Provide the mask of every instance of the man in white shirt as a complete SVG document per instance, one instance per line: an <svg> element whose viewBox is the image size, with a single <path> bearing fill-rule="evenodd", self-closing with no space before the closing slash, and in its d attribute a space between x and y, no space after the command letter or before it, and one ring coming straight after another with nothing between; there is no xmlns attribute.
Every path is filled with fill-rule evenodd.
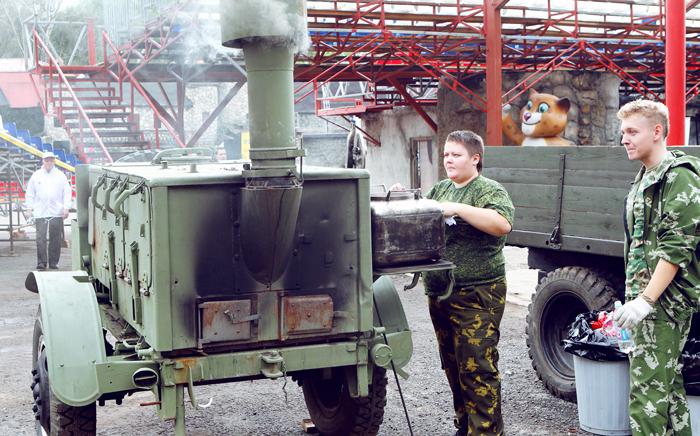
<svg viewBox="0 0 700 436"><path fill-rule="evenodd" d="M35 218L37 253L37 269L44 270L48 265L50 269L58 269L58 264L63 236L63 220L68 217L71 198L71 188L65 175L59 169L55 168L55 155L51 152L44 152L43 157L43 163L41 168L33 173L28 183L26 194L26 202L29 214ZM48 257L47 254L47 232L48 234Z"/></svg>

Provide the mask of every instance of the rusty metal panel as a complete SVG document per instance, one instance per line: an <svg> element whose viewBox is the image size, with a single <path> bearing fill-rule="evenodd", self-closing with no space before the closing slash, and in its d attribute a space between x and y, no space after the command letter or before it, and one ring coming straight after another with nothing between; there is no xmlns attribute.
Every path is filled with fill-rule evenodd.
<svg viewBox="0 0 700 436"><path fill-rule="evenodd" d="M251 313L252 304L250 299L244 300L214 301L199 304L200 318L200 343L205 344L215 342L233 341L251 339L251 327L252 321L256 320L258 316Z"/></svg>
<svg viewBox="0 0 700 436"><path fill-rule="evenodd" d="M306 296L282 297L282 320L281 324L283 336L298 334L304 334L314 332L328 332L332 330L333 322L333 301L329 295L310 295Z"/></svg>

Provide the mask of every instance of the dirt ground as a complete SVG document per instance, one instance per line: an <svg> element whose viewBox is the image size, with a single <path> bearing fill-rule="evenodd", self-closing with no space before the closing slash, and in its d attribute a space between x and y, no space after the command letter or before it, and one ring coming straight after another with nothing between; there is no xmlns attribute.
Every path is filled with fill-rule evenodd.
<svg viewBox="0 0 700 436"><path fill-rule="evenodd" d="M503 412L508 435L562 435L579 433L576 405L551 397L532 369L525 345L525 304L534 288L536 273L526 270L526 253L524 249L507 248L509 291L509 300L501 327L500 366L503 377ZM25 290L23 284L27 273L36 264L34 242L25 241L15 244L15 256L10 256L8 242L0 242L0 358L2 388L0 392L0 435L26 435L35 434L30 383L32 329L38 304L38 296ZM195 388L199 401L206 402L211 398L212 406L204 410L195 410L186 403L186 427L189 435L303 435L301 420L308 417L300 388L289 380L285 387L284 380L245 382ZM406 369L411 375L408 380L399 380L415 435L453 435L451 397L445 377L440 368L434 335L422 287L400 293L413 334L414 356ZM173 422L161 422L152 408L139 405L152 399L151 393L140 393L127 398L120 407L111 402L104 407L98 407L98 435L172 434ZM380 435L408 435L409 431L399 396L396 382L390 374L388 401ZM69 269L70 249L64 249L62 255L62 269ZM398 277L399 285L407 282L407 277Z"/></svg>

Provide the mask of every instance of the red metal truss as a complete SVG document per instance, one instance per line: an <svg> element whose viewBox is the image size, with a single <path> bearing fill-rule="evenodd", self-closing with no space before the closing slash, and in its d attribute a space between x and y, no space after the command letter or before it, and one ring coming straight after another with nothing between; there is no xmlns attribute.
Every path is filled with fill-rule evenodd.
<svg viewBox="0 0 700 436"><path fill-rule="evenodd" d="M184 27L175 24L179 12L185 9L190 4L189 0L184 2L175 4L150 23L146 24L144 33L119 47L118 53L128 66L133 63L137 64L130 71L134 74L186 35L190 27L196 26L197 20L193 19ZM114 54L105 59L105 65L113 64L117 61ZM104 52L108 53L105 47Z"/></svg>
<svg viewBox="0 0 700 436"><path fill-rule="evenodd" d="M502 50L500 71L529 72L528 78L502 94L504 102L510 101L554 69L608 71L618 76L632 93L658 99L664 94L665 60L665 26L666 0L661 0L654 6L632 0L546 0L523 2L496 0L447 0L427 1L391 0L309 0L308 5L309 27L313 49L308 56L300 56L297 61L296 80L305 83L298 89L307 95L325 84L335 81L359 81L368 83L367 89L375 90L362 98L349 99L350 106L337 105L322 111L324 115L357 113L403 105L418 106L435 104L435 98L420 98L405 90L420 80L443 82L480 110L487 111L486 100L463 84L469 77L488 76L488 33L484 23L487 19L485 4L499 8L500 30L497 35ZM700 94L700 21L686 20L686 101ZM684 5L692 9L698 2L691 0ZM614 8L614 12L606 12L602 5Z"/></svg>

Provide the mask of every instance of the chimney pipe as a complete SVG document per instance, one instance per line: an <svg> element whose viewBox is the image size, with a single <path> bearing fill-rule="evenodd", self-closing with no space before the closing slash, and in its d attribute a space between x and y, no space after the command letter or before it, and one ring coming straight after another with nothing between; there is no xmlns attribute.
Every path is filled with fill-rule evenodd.
<svg viewBox="0 0 700 436"><path fill-rule="evenodd" d="M223 46L243 49L248 79L248 94L251 166L242 172L247 184L241 191L240 237L242 257L251 275L269 288L280 278L286 269L296 239L295 230L301 201L302 183L296 169L296 157L303 157L303 151L296 146L294 130L293 55L300 41L308 38L306 31L305 2L301 0L221 0L221 26Z"/></svg>

